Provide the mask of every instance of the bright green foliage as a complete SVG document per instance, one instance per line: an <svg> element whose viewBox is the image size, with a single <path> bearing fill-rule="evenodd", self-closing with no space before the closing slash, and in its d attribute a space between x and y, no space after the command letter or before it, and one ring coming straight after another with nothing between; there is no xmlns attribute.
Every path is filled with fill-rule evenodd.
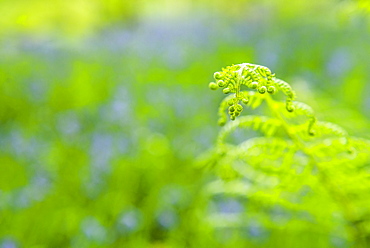
<svg viewBox="0 0 370 248"><path fill-rule="evenodd" d="M367 213L369 193L367 180L368 156L366 152L358 153L355 163L346 163L347 150L366 151L368 143L351 138L347 148L336 159L343 159L332 166L327 151L331 137L345 143L346 133L332 125L319 122L323 120L339 124L350 134L370 139L369 87L370 77L370 16L356 6L358 1L316 0L291 1L285 0L270 1L180 0L175 1L57 0L5 0L0 3L0 130L0 247L32 248L57 247L192 248L226 247L239 248L350 248L342 208L321 183L307 156L300 150L294 153L295 142L287 136L283 122L266 106L266 96L272 96L284 120L295 127L294 134L303 137L323 165L330 165L326 175L344 192L357 216ZM199 157L216 142L217 118L214 112L224 93L211 94L206 86L213 72L225 65L230 65L235 61L255 61L268 66L280 77L290 83L299 96L298 100L310 104L319 120L313 125L314 137L308 134L308 117L297 110L291 113L286 110L284 83L280 82L281 90L273 95L260 93L243 84L240 88L248 93L248 103L242 99L239 103L244 109L234 121L228 123L228 101L223 102L224 125L232 127L220 140L219 151L207 154L206 160L216 168L206 173L198 167ZM246 140L241 150L235 148ZM220 180L214 172L228 180ZM233 99L234 92L226 96Z"/></svg>
<svg viewBox="0 0 370 248"><path fill-rule="evenodd" d="M216 170L224 182L216 187L211 186L213 192L237 195L248 200L248 205L251 210L244 222L248 223L257 216L264 227L274 235L282 229L296 232L298 236L306 234L314 229L336 236L344 238L355 247L370 247L370 141L349 136L345 130L333 123L318 121L312 108L306 104L295 101L295 94L290 85L279 79L266 67L246 63L226 67L213 75L217 83L210 83L210 89L223 88L223 92L228 95L221 103L219 111L219 124L224 125L219 134L215 149L210 152L207 163ZM283 209L293 217L282 222L276 221L268 214L268 210L277 207ZM266 116L259 114L238 117L243 109L241 103L253 109L259 107L263 109ZM273 99L279 91L286 98L285 102ZM248 137L245 141L240 141L243 131ZM299 247L299 238L295 238L295 247ZM227 122L227 112L233 121ZM234 226L244 225L235 221ZM214 221L214 225L221 227L218 222ZM229 185L240 185L236 188ZM306 217L299 216L304 212ZM247 91L241 89L245 86Z"/></svg>
<svg viewBox="0 0 370 248"><path fill-rule="evenodd" d="M234 93L233 97L229 98L227 101L230 118L233 121L244 110L240 102L241 102L247 105L250 100L249 98L254 94L254 92L246 91L242 91L241 88L243 85L253 90L257 90L258 93L263 94L267 93L272 94L279 90L283 92L287 97L286 104L286 108L289 112L293 112L294 108L292 105L295 95L289 84L281 80L275 78L275 76L267 67L246 63L225 67L222 71L214 73L214 77L217 83L211 82L209 85L210 89L215 90L219 87L223 89L224 94ZM220 121L221 124L226 121L223 115Z"/></svg>

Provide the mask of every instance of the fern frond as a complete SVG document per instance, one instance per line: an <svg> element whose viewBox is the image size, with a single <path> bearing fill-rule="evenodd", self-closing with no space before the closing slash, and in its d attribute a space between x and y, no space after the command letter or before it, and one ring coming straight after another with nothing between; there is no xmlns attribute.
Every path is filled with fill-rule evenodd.
<svg viewBox="0 0 370 248"><path fill-rule="evenodd" d="M316 118L313 110L311 107L304 103L295 101L292 105L295 110L294 112L298 115L303 115L309 118L307 130L309 135L313 136L316 133L313 131L313 127L317 119Z"/></svg>
<svg viewBox="0 0 370 248"><path fill-rule="evenodd" d="M227 100L230 104L229 113L231 120L235 120L237 116L239 116L243 108L239 103L242 102L246 105L249 101L249 94L241 90L241 86L245 86L262 95L266 93L273 94L279 90L281 90L287 97L287 110L291 112L293 109L291 104L295 96L295 94L289 85L284 81L276 79L274 74L266 67L247 63L246 63L229 66L214 74L214 79L217 81L209 83L209 89L216 90L221 87L224 94L228 94L232 93L234 95ZM220 124L224 123L225 118L223 116Z"/></svg>
<svg viewBox="0 0 370 248"><path fill-rule="evenodd" d="M251 138L240 144L234 149L230 151L235 157L235 155L240 156L257 156L261 155L260 153L264 153L264 155L267 150L270 152L266 153L266 157L269 156L281 156L281 151L293 146L293 143L280 138L272 137L254 137L256 138ZM259 153L254 153L250 153L250 150L255 149L257 149L256 148L261 150ZM265 151L261 151L264 149L265 149Z"/></svg>
<svg viewBox="0 0 370 248"><path fill-rule="evenodd" d="M354 243L363 245L357 247L370 247L362 242L365 237L370 237L370 209L363 206L370 205L370 201L363 201L363 195L370 197L370 141L363 139L352 137L341 127L333 123L318 121L312 108L306 104L295 101L296 96L291 86L286 82L277 78L269 69L263 66L244 63L229 66L214 74L216 83L210 83L210 88L214 90L222 87L225 94L231 94L222 101L219 111L220 119L220 124L226 124L221 130L217 139L217 145L211 156L212 166L217 169L220 177L236 184L248 182L247 186L241 185L223 192L245 194L255 204L269 206L277 203L289 209L295 209L288 200L283 198L283 193L296 192L299 187L307 186L314 188L315 194L320 193L325 196L319 196L320 203L328 195L332 198L326 200L324 204L331 204L331 210L317 211L311 208L311 213L320 219L340 210L349 234ZM248 139L238 144L233 144L226 140L236 129L249 129L261 132L261 136ZM238 117L243 109L241 103L253 109L261 105L264 101L272 117L253 115ZM273 99L272 95L280 91L285 97L285 103ZM227 111L234 122L227 122ZM242 91L241 86L248 87L249 91Z"/></svg>
<svg viewBox="0 0 370 248"><path fill-rule="evenodd" d="M332 156L332 154L339 154L343 153L347 156L356 151L352 147L349 136L346 130L344 130L341 126L329 122L317 121L314 127L315 129L315 139L311 139L308 146L316 156Z"/></svg>
<svg viewBox="0 0 370 248"><path fill-rule="evenodd" d="M292 103L296 96L296 95L291 86L286 82L280 79L275 78L274 80L274 84L277 88L277 89L281 91L287 96L286 103L286 108L289 112L293 112L294 110L293 104Z"/></svg>
<svg viewBox="0 0 370 248"><path fill-rule="evenodd" d="M267 173L274 173L281 172L286 169L284 166L284 160L290 157L294 156L294 154L297 149L293 143L283 139L275 137L256 137L247 140L239 145L234 147L226 154L227 158L231 161L239 160L244 161L247 165L251 166L257 170L266 172ZM247 167L244 165L239 166L236 164L234 168L241 174L247 176L249 172L243 173ZM284 157L280 156L284 153Z"/></svg>
<svg viewBox="0 0 370 248"><path fill-rule="evenodd" d="M316 128L315 126L318 135L320 136L329 135L334 135L342 137L348 137L348 135L347 131L338 125L330 122L318 121L316 124Z"/></svg>
<svg viewBox="0 0 370 248"><path fill-rule="evenodd" d="M220 105L218 112L219 118L218 123L221 127L225 125L227 121L227 116L226 111L227 109L231 120L235 120L235 117L239 116L243 109L242 105L239 104L239 102L235 96L235 94L227 96L223 99ZM253 109L257 108L263 102L263 98L260 97L256 92L252 91L240 91L240 95L242 96L242 100L241 102L245 105Z"/></svg>
<svg viewBox="0 0 370 248"><path fill-rule="evenodd" d="M244 116L239 118L233 122L230 122L222 128L220 132L217 140L217 144L222 146L225 142L226 137L229 135L238 128L250 128L256 131L261 131L264 135L268 136L272 136L275 132L277 128L281 126L281 122L277 119L264 116L258 116L251 115L247 116Z"/></svg>
<svg viewBox="0 0 370 248"><path fill-rule="evenodd" d="M232 103L234 99L234 96L230 95L223 99L219 107L218 112L219 117L218 122L218 123L220 126L224 126L225 125L227 121L227 117L226 110L228 108L230 100Z"/></svg>

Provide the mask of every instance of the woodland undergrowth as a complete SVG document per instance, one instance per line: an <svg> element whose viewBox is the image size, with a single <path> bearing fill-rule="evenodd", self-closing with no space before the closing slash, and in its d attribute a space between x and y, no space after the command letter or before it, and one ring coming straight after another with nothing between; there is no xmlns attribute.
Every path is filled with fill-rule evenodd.
<svg viewBox="0 0 370 248"><path fill-rule="evenodd" d="M237 185L249 185L243 190L237 187L229 187L228 191L248 199L249 204L257 206L257 212L276 204L292 212L307 212L311 218L302 221L317 226L318 231L345 236L347 242L355 247L370 247L370 141L359 137L353 137L337 124L318 120L311 106L296 100L296 94L289 83L277 78L267 67L246 63L228 66L213 74L215 81L209 84L210 89L215 90L221 89L226 96L221 103L218 111L220 130L215 147L205 155L203 162L210 168L217 172L217 176L225 183ZM275 229L277 224L267 219L264 223L266 228ZM294 226L295 219L291 219L286 225ZM248 108L248 115L241 115L242 111Z"/></svg>

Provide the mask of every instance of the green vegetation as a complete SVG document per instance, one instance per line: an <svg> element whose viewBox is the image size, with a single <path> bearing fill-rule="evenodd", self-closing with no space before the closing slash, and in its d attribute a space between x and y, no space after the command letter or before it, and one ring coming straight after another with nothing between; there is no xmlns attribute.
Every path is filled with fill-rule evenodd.
<svg viewBox="0 0 370 248"><path fill-rule="evenodd" d="M370 138L370 73L370 19L367 1L311 0L294 1L246 0L227 1L183 0L138 1L98 0L2 0L0 4L0 135L0 248L83 247L154 247L158 248L187 247L285 247L300 248L325 247L342 248L364 243L369 232L367 171L369 167L367 142ZM206 85L212 80L212 73L223 66L247 61L267 66L254 71L264 80L245 81L236 97L237 81L225 78L234 67L229 67L217 74L217 80L211 85L215 92L211 92ZM227 101L222 101L222 90L230 91ZM221 128L217 124L217 110L221 101L220 117ZM291 85L278 81L270 70Z"/></svg>
<svg viewBox="0 0 370 248"><path fill-rule="evenodd" d="M370 214L368 193L370 188L369 174L370 154L370 141L349 136L345 130L333 123L317 121L312 109L308 105L293 100L296 95L288 83L276 78L267 67L245 63L229 66L213 75L217 83L210 83L209 87L214 91L220 86L225 94L233 93L222 101L219 112L221 126L226 122L225 111L227 107L230 119L236 121L227 123L219 133L216 147L209 155L207 163L218 171L221 178L228 181L219 186L217 193L223 192L240 196L248 199L248 206L263 224L263 227L284 244L290 242L298 245L302 239L310 240L313 230L324 230L334 236L347 238L349 243L353 243L355 247L368 247L370 234ZM258 115L249 115L236 118L243 109L240 102L253 109L265 102L270 116ZM244 141L236 143L229 137L239 129L250 129L256 131L261 135L253 135ZM274 219L273 208L277 208L284 213L295 216L290 220L287 216L282 216L282 223ZM286 103L273 100L271 96L280 92L286 97ZM283 237L282 230L296 232L296 239L290 237ZM250 220L241 221L237 219L231 226L246 225ZM230 227L230 223L220 222L220 227ZM270 245L276 244L276 239L270 239ZM242 91L243 86L254 90Z"/></svg>

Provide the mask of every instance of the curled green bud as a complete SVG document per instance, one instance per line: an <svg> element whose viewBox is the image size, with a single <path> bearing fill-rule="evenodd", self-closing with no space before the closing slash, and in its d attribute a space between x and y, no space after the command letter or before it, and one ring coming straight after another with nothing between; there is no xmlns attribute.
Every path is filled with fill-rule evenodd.
<svg viewBox="0 0 370 248"><path fill-rule="evenodd" d="M223 87L226 86L226 83L222 80L218 81L217 83L219 87Z"/></svg>
<svg viewBox="0 0 370 248"><path fill-rule="evenodd" d="M239 112L243 111L243 109L242 105L238 104L236 106L236 111Z"/></svg>
<svg viewBox="0 0 370 248"><path fill-rule="evenodd" d="M224 88L226 89L223 89L223 93L226 94L228 94L232 91L228 88Z"/></svg>
<svg viewBox="0 0 370 248"><path fill-rule="evenodd" d="M217 80L221 79L223 76L221 72L215 72L214 74L214 78Z"/></svg>
<svg viewBox="0 0 370 248"><path fill-rule="evenodd" d="M286 101L286 108L288 112L293 112L294 110L293 102L291 101L294 99L290 98L287 98Z"/></svg>
<svg viewBox="0 0 370 248"><path fill-rule="evenodd" d="M249 88L254 89L256 89L258 87L258 83L257 82L253 82L249 84Z"/></svg>
<svg viewBox="0 0 370 248"><path fill-rule="evenodd" d="M229 107L229 112L234 112L235 111L235 107L234 106L230 106L232 107Z"/></svg>
<svg viewBox="0 0 370 248"><path fill-rule="evenodd" d="M227 103L230 107L231 106L234 104L234 99L231 99L227 101Z"/></svg>
<svg viewBox="0 0 370 248"><path fill-rule="evenodd" d="M267 88L267 92L271 94L273 94L277 91L276 90L274 86L270 86Z"/></svg>
<svg viewBox="0 0 370 248"><path fill-rule="evenodd" d="M287 103L286 108L288 112L293 112L294 111L294 107L290 104L288 104Z"/></svg>
<svg viewBox="0 0 370 248"><path fill-rule="evenodd" d="M231 115L230 118L231 120L235 120L235 116L233 115Z"/></svg>
<svg viewBox="0 0 370 248"><path fill-rule="evenodd" d="M218 88L217 84L213 82L212 81L209 85L209 88L212 90L217 90Z"/></svg>
<svg viewBox="0 0 370 248"><path fill-rule="evenodd" d="M243 98L242 101L244 104L248 104L249 100L247 98Z"/></svg>
<svg viewBox="0 0 370 248"><path fill-rule="evenodd" d="M267 89L266 86L261 86L258 90L259 93L262 94L266 93Z"/></svg>
<svg viewBox="0 0 370 248"><path fill-rule="evenodd" d="M236 117L240 115L240 112L235 112L235 115Z"/></svg>

